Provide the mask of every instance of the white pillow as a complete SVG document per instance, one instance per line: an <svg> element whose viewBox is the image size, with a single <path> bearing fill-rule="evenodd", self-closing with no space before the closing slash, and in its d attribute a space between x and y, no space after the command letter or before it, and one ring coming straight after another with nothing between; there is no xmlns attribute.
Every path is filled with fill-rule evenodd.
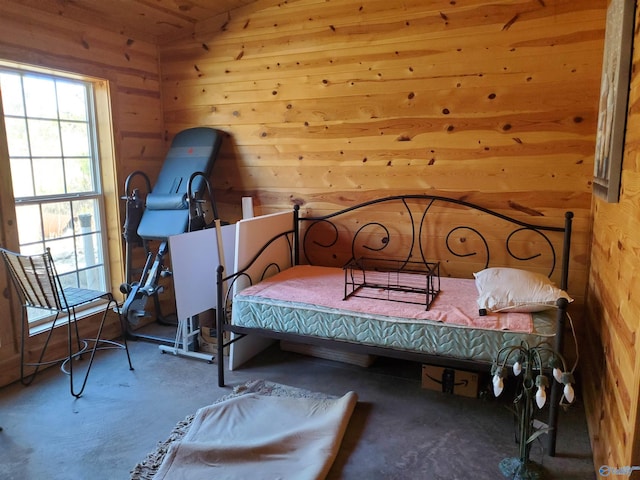
<svg viewBox="0 0 640 480"><path fill-rule="evenodd" d="M489 268L473 274L479 295L478 302L479 309L485 309L492 312L536 312L556 307L556 301L560 298L566 298L570 303L574 300L565 292L557 287L544 275L513 268Z"/></svg>

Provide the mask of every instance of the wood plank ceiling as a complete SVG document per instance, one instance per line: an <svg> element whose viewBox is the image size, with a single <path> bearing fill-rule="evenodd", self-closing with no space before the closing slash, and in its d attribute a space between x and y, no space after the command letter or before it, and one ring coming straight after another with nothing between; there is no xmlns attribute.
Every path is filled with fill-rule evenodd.
<svg viewBox="0 0 640 480"><path fill-rule="evenodd" d="M192 34L197 23L254 2L256 0L0 0L0 3L8 1L49 13L57 15L89 25L93 25L137 39L163 44Z"/></svg>

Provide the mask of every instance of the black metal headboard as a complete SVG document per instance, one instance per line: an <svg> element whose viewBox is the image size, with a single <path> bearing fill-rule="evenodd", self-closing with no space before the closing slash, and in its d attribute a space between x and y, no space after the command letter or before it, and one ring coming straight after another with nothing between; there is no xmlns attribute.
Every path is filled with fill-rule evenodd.
<svg viewBox="0 0 640 480"><path fill-rule="evenodd" d="M302 263L341 266L362 256L421 262L440 261L446 275L460 276L465 268L462 264L469 264L468 269L475 271L492 266L511 266L537 270L556 280L561 289L567 290L571 232L573 212L565 212L563 225L551 225L553 221L534 223L522 218L513 217L463 200L433 195L400 195L376 199L321 216L302 216L296 205L294 215L294 264Z"/></svg>

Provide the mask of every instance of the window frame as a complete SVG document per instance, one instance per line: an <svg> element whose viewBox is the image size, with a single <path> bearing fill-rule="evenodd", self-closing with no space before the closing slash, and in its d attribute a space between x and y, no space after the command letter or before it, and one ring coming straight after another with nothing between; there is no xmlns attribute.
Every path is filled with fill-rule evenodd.
<svg viewBox="0 0 640 480"><path fill-rule="evenodd" d="M85 98L87 113L86 125L88 130L90 169L93 180L93 187L90 191L80 192L68 192L57 195L37 195L35 191L33 196L12 198L14 208L27 205L38 205L40 209L40 217L42 221L42 205L54 202L67 202L71 205L75 201L89 200L96 203L95 209L99 214L94 223L96 227L89 235L98 233L98 244L101 250L98 254L99 263L103 273L100 285L94 288L111 292L114 278L111 271L113 246L108 237L109 230L112 226L108 212L113 210L114 202L106 199L104 170L115 172L109 91L108 81L101 79L97 79L24 65L4 62L0 61L0 71L17 73L22 76L37 76L58 81L78 83L84 86L86 94ZM51 314L32 315L30 311L28 324L31 335L40 332L52 318ZM53 240L45 237L41 220L40 231L42 238L38 241L21 244L19 238L15 250L21 250L23 246L46 245ZM82 271L90 270L91 266L79 267L76 260L72 272L60 273L61 277L73 275L74 282L78 282ZM91 315L95 310L97 304L88 304L77 313L79 318ZM87 234L75 229L69 237L74 243L73 251L78 252L76 242ZM6 117L16 118L16 115L7 115L1 111L3 126ZM57 105L57 125L60 132L60 110ZM106 143L101 139L106 131L110 142ZM26 122L31 118L26 110L23 117ZM10 155L6 171L11 172ZM62 150L59 157L64 161L65 156ZM107 185L115 180L107 178ZM100 122L106 120L106 124L101 127ZM29 159L32 163L34 156L29 155ZM117 190L113 184L109 190ZM117 199L114 206L117 210ZM32 167L31 178L34 172Z"/></svg>

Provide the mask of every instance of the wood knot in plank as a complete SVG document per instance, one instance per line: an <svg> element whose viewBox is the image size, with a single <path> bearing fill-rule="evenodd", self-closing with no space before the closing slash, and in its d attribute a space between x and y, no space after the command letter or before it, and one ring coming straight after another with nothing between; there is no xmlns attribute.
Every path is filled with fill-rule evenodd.
<svg viewBox="0 0 640 480"><path fill-rule="evenodd" d="M512 201L508 202L509 207L513 209L524 213L531 216L543 216L545 215L541 212L537 210L527 207L524 206Z"/></svg>
<svg viewBox="0 0 640 480"><path fill-rule="evenodd" d="M505 31L509 29L519 18L519 14L517 14L503 26L502 31Z"/></svg>

